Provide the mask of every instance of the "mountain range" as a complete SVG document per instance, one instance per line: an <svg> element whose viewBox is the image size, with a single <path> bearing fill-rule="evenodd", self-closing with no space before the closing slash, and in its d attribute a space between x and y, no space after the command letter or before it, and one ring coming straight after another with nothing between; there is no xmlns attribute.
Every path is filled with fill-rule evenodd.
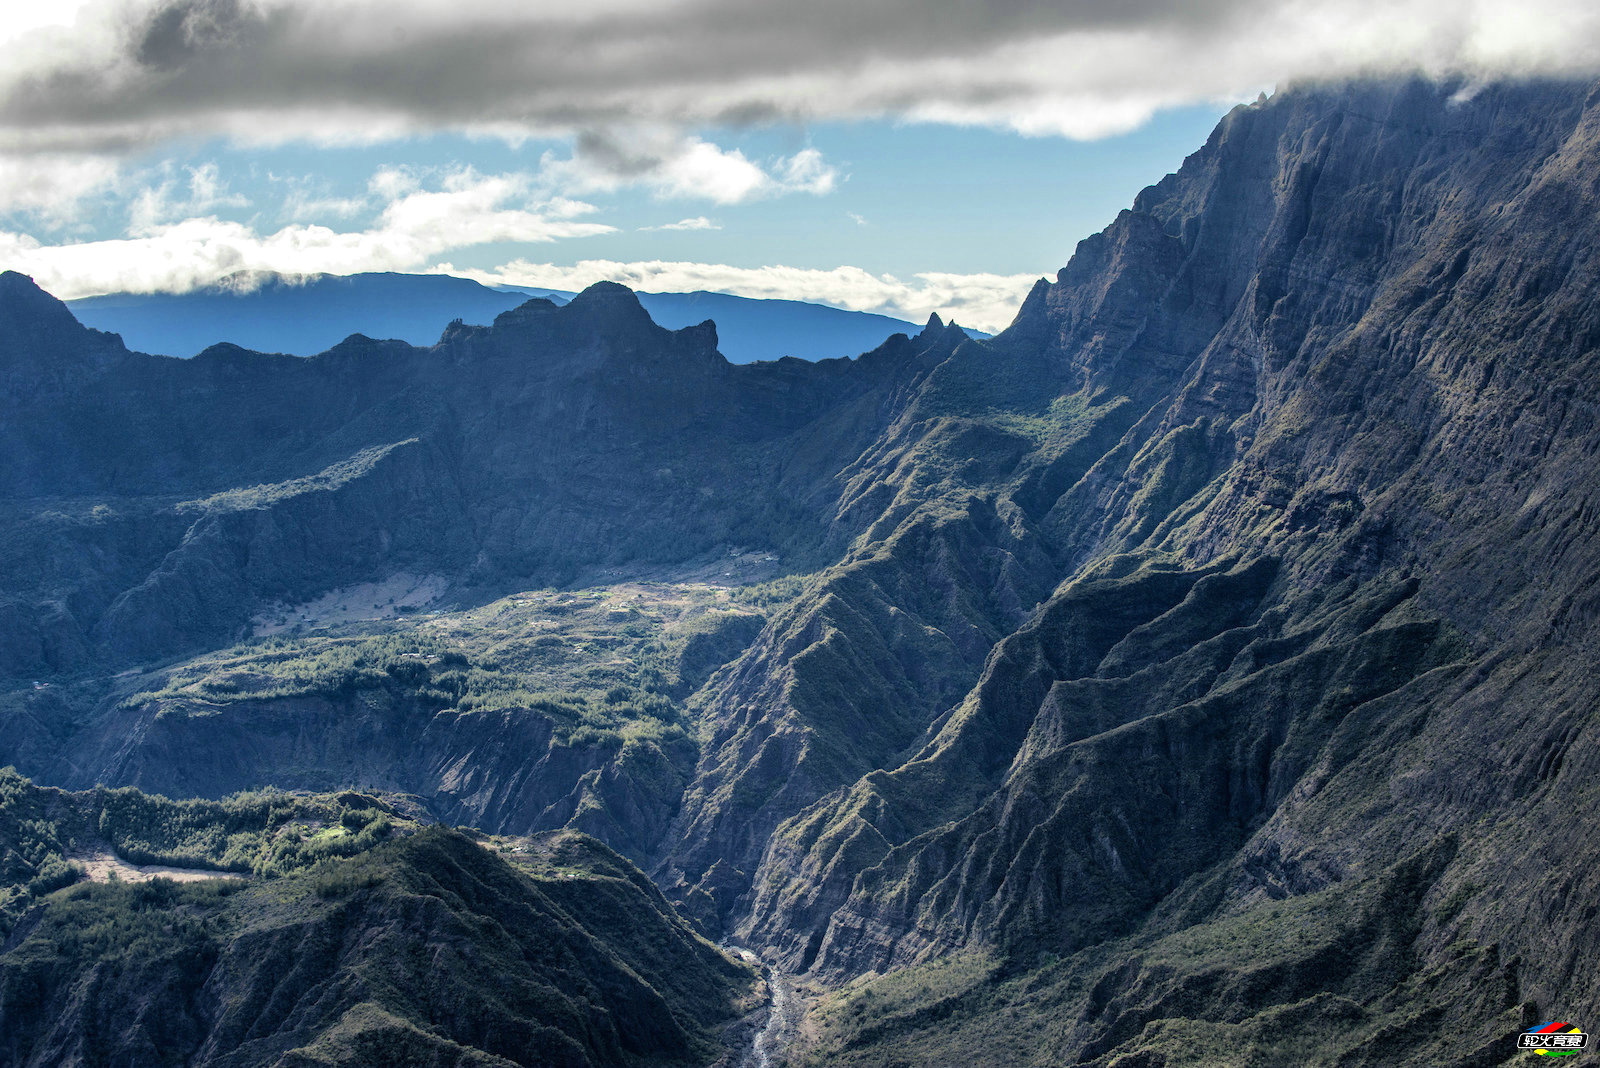
<svg viewBox="0 0 1600 1068"><path fill-rule="evenodd" d="M736 1064L750 1032L790 1064L1493 1065L1513 1062L1524 1028L1597 1016L1594 827L1600 374L1600 86L1576 82L1457 83L1418 79L1304 86L1231 111L1201 148L1033 289L1009 329L987 340L935 319L851 359L730 364L712 322L665 329L626 288L600 283L562 304L538 297L421 347L357 336L306 359L218 344L187 360L134 353L17 274L0 276L0 588L0 760L18 769L13 794L85 812L107 788L205 800L154 855L243 834L235 857L271 855L272 816L227 830L227 811L274 787L396 813L359 851L261 871L249 894L329 892L354 945L422 905L469 933L516 909L513 945L577 945L570 972L595 985L575 1011L637 1021L638 976L678 1021L671 1034L583 1030L578 1057ZM69 991L177 957L170 937L68 954L55 932L122 904L70 883L72 846L34 829L5 855L21 919L0 948L0 991L43 991L5 1018L16 1063L47 1064L96 1014ZM173 1063L350 1063L351 1034L402 1034L441 1063L546 1063L438 1002L385 995L355 1017L303 1010L249 1028L184 1030ZM464 827L493 844L571 842L571 876L625 881L672 955L622 969L626 932L522 901L539 889L464 833L425 829L430 820ZM211 1001L173 994L201 1022L259 988L226 937L195 938L187 967ZM226 933L323 923L267 908L163 901L147 906ZM306 1003L344 1008L362 962L345 954L306 984ZM127 1028L101 1038L107 1059L141 1049ZM764 979L708 940L758 955ZM443 968L472 969L468 933Z"/></svg>
<svg viewBox="0 0 1600 1068"><path fill-rule="evenodd" d="M486 285L452 276L381 273L295 278L247 273L187 293L113 294L81 298L68 303L76 318L86 326L120 334L131 347L142 351L187 357L223 341L260 351L310 356L325 351L355 334L430 346L451 320L485 324L536 295L563 304L576 294L567 291ZM657 324L676 329L716 319L720 350L733 364L793 357L811 360L853 356L876 347L894 333L916 330L912 324L887 316L789 300L745 298L721 293L639 293L640 301Z"/></svg>

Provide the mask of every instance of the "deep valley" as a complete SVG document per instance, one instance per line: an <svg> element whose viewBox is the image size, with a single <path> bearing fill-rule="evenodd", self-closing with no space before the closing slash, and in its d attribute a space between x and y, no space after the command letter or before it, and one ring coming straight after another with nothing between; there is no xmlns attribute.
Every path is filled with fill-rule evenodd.
<svg viewBox="0 0 1600 1068"><path fill-rule="evenodd" d="M1515 1034L1543 1020L1600 1021L1600 873L1594 861L1600 684L1600 87L1578 81L1446 82L1406 79L1298 86L1229 113L1204 145L1037 285L1004 333L980 339L937 319L853 359L728 363L712 322L667 331L621 286L602 282L562 305L534 298L484 325L451 323L431 347L354 337L305 359L217 345L188 360L132 352L16 272L0 275L0 759L1 1064L350 1065L863 1065L1496 1065L1516 1061ZM251 878L95 884L80 864L93 851Z"/></svg>

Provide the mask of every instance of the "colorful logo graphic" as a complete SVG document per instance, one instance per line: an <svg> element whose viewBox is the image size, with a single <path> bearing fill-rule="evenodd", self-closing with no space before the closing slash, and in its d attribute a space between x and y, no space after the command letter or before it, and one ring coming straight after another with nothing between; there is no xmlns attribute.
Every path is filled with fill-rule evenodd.
<svg viewBox="0 0 1600 1068"><path fill-rule="evenodd" d="M1547 1022L1530 1029L1518 1036L1518 1049L1531 1052L1541 1056L1566 1056L1575 1055L1586 1047L1588 1036L1576 1025L1566 1022Z"/></svg>

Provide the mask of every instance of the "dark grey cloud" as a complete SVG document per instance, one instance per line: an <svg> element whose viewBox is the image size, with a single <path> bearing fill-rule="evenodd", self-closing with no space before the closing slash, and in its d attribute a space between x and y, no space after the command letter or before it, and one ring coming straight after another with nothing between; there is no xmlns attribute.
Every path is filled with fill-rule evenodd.
<svg viewBox="0 0 1600 1068"><path fill-rule="evenodd" d="M234 41L237 31L250 23L237 0L181 0L153 11L135 39L134 57L139 64L159 70L173 70L181 67L200 54L226 47Z"/></svg>
<svg viewBox="0 0 1600 1068"><path fill-rule="evenodd" d="M15 149L119 146L189 132L269 136L364 136L374 131L500 124L513 128L598 130L641 123L694 125L882 114L952 121L1007 123L1028 131L1091 134L1135 122L1154 107L1247 90L1287 78L1390 65L1532 68L1589 64L1594 56L1594 16L1563 0L1538 0L1520 9L1527 33L1507 47L1503 7L1433 0L1401 5L1362 0L1329 3L1150 0L987 0L820 0L805 4L699 0L678 3L601 0L585 5L370 3L363 0L167 0L129 8L91 9L114 28L117 46L10 63L0 75L0 144ZM647 165L617 141L596 134L583 147L596 159L609 153L620 172Z"/></svg>
<svg viewBox="0 0 1600 1068"><path fill-rule="evenodd" d="M578 133L574 143L574 157L594 167L623 179L639 178L658 170L668 157L666 153L649 146L626 141L606 131L584 130Z"/></svg>

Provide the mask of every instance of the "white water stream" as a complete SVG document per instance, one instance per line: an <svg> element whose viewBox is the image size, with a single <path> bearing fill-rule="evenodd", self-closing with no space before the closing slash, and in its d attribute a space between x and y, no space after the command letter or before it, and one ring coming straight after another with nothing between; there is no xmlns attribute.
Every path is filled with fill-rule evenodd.
<svg viewBox="0 0 1600 1068"><path fill-rule="evenodd" d="M762 967L768 991L768 1017L764 1026L755 1035L742 1058L737 1061L737 1068L785 1068L788 1062L787 1048L799 1023L796 999L786 977L772 968L764 965L752 951L741 947L729 946L733 951L739 953L747 962Z"/></svg>

